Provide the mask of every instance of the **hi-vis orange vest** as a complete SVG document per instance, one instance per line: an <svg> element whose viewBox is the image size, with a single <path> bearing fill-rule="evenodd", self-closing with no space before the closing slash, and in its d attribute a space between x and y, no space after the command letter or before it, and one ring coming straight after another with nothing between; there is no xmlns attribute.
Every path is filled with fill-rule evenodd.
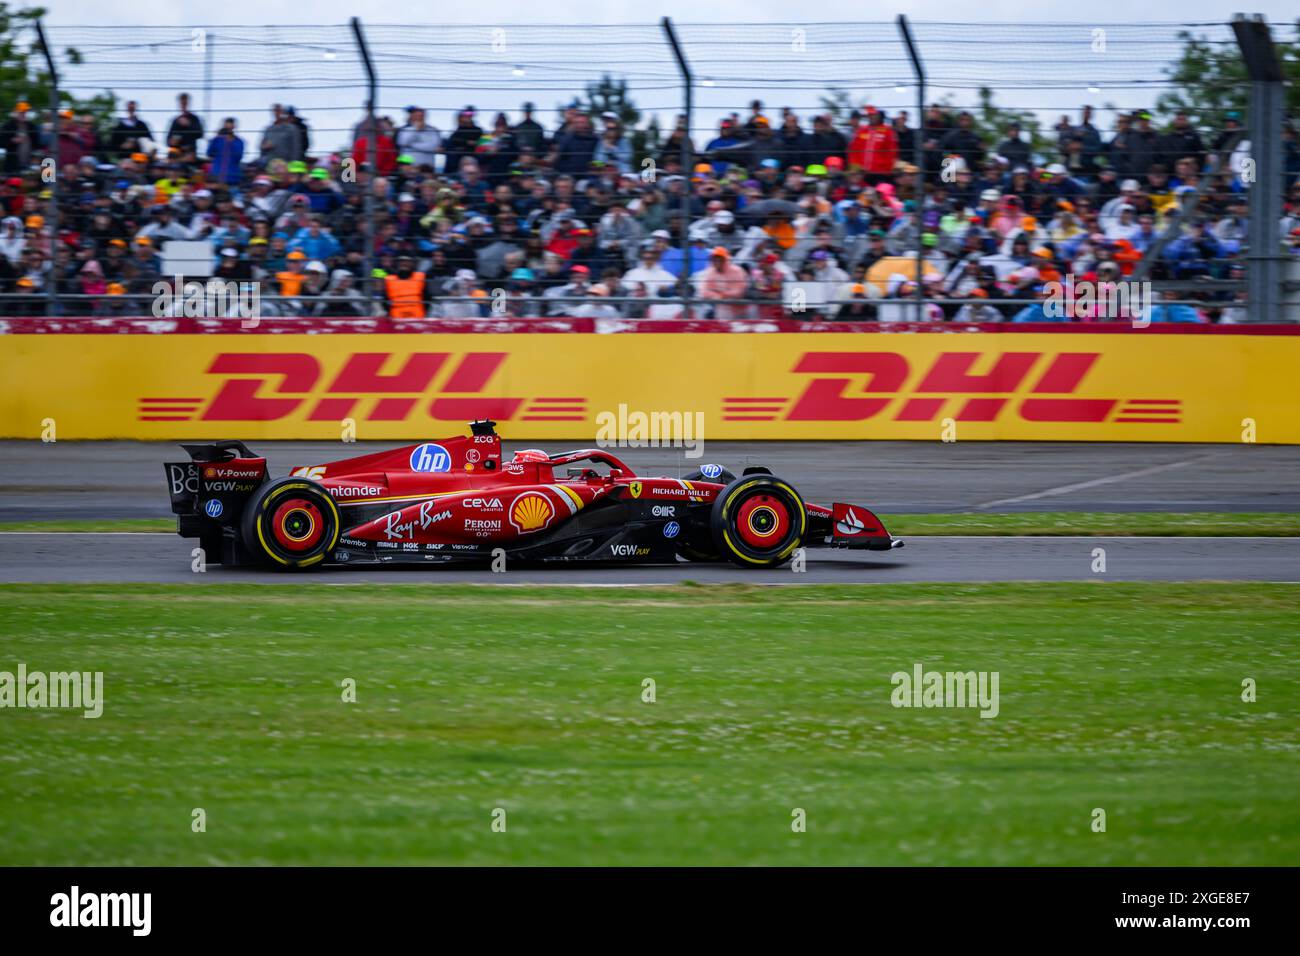
<svg viewBox="0 0 1300 956"><path fill-rule="evenodd" d="M305 273L296 273L285 270L276 274L276 278L279 283L280 295L291 297L299 294L306 278Z"/></svg>
<svg viewBox="0 0 1300 956"><path fill-rule="evenodd" d="M385 279L386 292L389 302L389 315L394 318L425 318L423 298L425 282L425 273L414 271L408 279L402 279L395 273L387 275Z"/></svg>

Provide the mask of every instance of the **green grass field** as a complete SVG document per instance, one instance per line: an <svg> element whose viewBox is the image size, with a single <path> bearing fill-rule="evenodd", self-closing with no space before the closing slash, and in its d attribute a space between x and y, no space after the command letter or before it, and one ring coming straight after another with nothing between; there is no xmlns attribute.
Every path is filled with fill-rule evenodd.
<svg viewBox="0 0 1300 956"><path fill-rule="evenodd" d="M68 711L0 710L0 864L924 864L1297 865L1300 854L1300 588L1280 584L1082 584L561 588L392 585L0 586L0 670L103 670L105 713L96 721ZM890 675L918 663L929 669L1000 672L1000 714L982 720L974 710L893 708ZM191 833L191 810L206 810L207 832ZM356 680L357 703L341 701L343 679ZM791 832L793 809L807 812L807 832ZM1093 808L1106 810L1107 832L1092 832ZM1244 678L1257 681L1257 702L1242 702ZM506 810L506 832L492 832L493 808ZM642 702L643 679L656 681L656 702Z"/></svg>
<svg viewBox="0 0 1300 956"><path fill-rule="evenodd" d="M981 513L881 514L885 525L895 536L946 535L1123 536L1253 536L1300 537L1300 513L1159 512L1125 513L1063 512ZM175 518L0 522L0 532L174 532Z"/></svg>

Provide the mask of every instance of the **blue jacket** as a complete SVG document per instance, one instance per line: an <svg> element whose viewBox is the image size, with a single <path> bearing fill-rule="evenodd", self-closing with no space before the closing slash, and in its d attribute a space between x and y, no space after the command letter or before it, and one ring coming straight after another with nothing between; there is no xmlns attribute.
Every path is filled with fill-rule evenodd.
<svg viewBox="0 0 1300 956"><path fill-rule="evenodd" d="M289 242L287 247L289 251L300 249L311 259L324 261L341 252L341 247L337 239L327 232L322 231L317 235L313 237L309 228L303 226Z"/></svg>
<svg viewBox="0 0 1300 956"><path fill-rule="evenodd" d="M663 252L660 261L660 266L673 275L680 277L683 258L680 247L673 246ZM691 246L691 266L687 277L709 266L711 249Z"/></svg>
<svg viewBox="0 0 1300 956"><path fill-rule="evenodd" d="M1222 243L1209 231L1205 231L1199 239L1189 235L1185 235L1171 242L1164 251L1164 256L1174 267L1175 275L1208 271L1209 261L1225 258L1226 251Z"/></svg>
<svg viewBox="0 0 1300 956"><path fill-rule="evenodd" d="M1161 304L1154 307L1151 311L1151 323L1202 323L1203 321L1193 307L1181 304Z"/></svg>
<svg viewBox="0 0 1300 956"><path fill-rule="evenodd" d="M1064 314L1058 317L1050 317L1045 312L1042 302L1034 302L1021 309L1012 319L1013 323L1063 322L1068 321Z"/></svg>
<svg viewBox="0 0 1300 956"><path fill-rule="evenodd" d="M211 163L211 176L227 185L236 186L241 182L241 163L245 148L244 140L237 136L230 138L219 135L210 138L207 155Z"/></svg>

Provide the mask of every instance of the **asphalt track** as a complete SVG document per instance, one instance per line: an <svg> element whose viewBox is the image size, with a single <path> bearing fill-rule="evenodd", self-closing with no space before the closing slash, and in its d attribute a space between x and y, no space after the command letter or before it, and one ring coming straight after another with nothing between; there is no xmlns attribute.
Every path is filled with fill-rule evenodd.
<svg viewBox="0 0 1300 956"><path fill-rule="evenodd" d="M920 537L888 554L812 551L801 574L785 570L759 572L721 565L513 568L501 575L479 568L338 568L301 576L213 567L201 575L190 571L192 542L170 534L0 534L0 582L278 582L308 580L354 585L368 582L621 585L683 582L822 583L935 581L1232 580L1300 581L1300 538L1136 538ZM1300 511L1300 448L1287 446L1054 443L783 442L775 443L710 442L701 458L689 459L676 449L616 449L637 472L681 476L710 460L738 470L749 464L766 464L813 501L848 500L886 512L1039 511ZM0 521L168 517L169 512L161 462L184 454L174 445L158 443L4 441L0 443ZM254 442L252 448L270 459L273 476L300 464L318 464L394 445L389 443ZM546 442L549 451L588 446L590 441ZM1106 572L1092 571L1097 547L1106 550ZM507 442L506 453L524 445Z"/></svg>
<svg viewBox="0 0 1300 956"><path fill-rule="evenodd" d="M745 570L728 564L696 564L509 568L502 574L483 568L405 566L329 568L302 574L212 566L202 573L194 572L191 551L196 543L170 534L0 534L0 582L146 582L206 584L315 582L354 585L373 583L437 584L456 583L501 584L636 585L677 583L681 581L783 584L1021 581L1255 580L1300 582L1300 539L1266 538L916 537L905 548L885 553L809 552L804 573L794 573L790 567L766 571ZM1095 571L1097 548L1105 549L1105 571Z"/></svg>
<svg viewBox="0 0 1300 956"><path fill-rule="evenodd" d="M687 460L679 449L612 449L639 472L683 476L703 462L719 462L738 472L748 464L765 464L814 502L851 501L885 512L1032 511L1300 511L1300 447L1254 445L969 442L708 442L702 458ZM161 462L185 455L170 443L0 441L0 521L169 517ZM394 446L399 443L249 442L254 451L269 458L273 475L285 474L293 465L318 464ZM567 442L545 442L551 452L592 445L590 436ZM526 445L507 441L506 454Z"/></svg>

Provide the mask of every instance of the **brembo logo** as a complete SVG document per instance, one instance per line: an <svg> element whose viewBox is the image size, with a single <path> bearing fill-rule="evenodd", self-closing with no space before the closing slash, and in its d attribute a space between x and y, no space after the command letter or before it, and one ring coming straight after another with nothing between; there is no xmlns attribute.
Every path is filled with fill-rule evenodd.
<svg viewBox="0 0 1300 956"><path fill-rule="evenodd" d="M338 421L348 417L366 421L405 421L413 415L424 415L432 419L459 421L476 418L586 421L586 398L525 398L490 394L489 383L507 358L505 352L427 353L366 352L349 354L336 373L327 371L318 356L299 352L271 353L224 352L215 357L206 372L220 379L212 401L194 400L191 408L178 399L148 399L149 403L167 402L168 420L237 421L275 421L305 413L307 421ZM141 419L158 411L141 399Z"/></svg>
<svg viewBox="0 0 1300 956"><path fill-rule="evenodd" d="M983 352L942 352L925 366L915 370L904 355L893 352L807 352L795 363L792 372L812 377L797 397L724 398L722 419L732 421L861 421L879 417L902 422L931 422L947 416L959 421L992 422L1008 410L1029 422L1093 423L1104 422L1178 423L1180 402L1175 399L1080 398L1074 396L1101 353L1069 352Z"/></svg>

